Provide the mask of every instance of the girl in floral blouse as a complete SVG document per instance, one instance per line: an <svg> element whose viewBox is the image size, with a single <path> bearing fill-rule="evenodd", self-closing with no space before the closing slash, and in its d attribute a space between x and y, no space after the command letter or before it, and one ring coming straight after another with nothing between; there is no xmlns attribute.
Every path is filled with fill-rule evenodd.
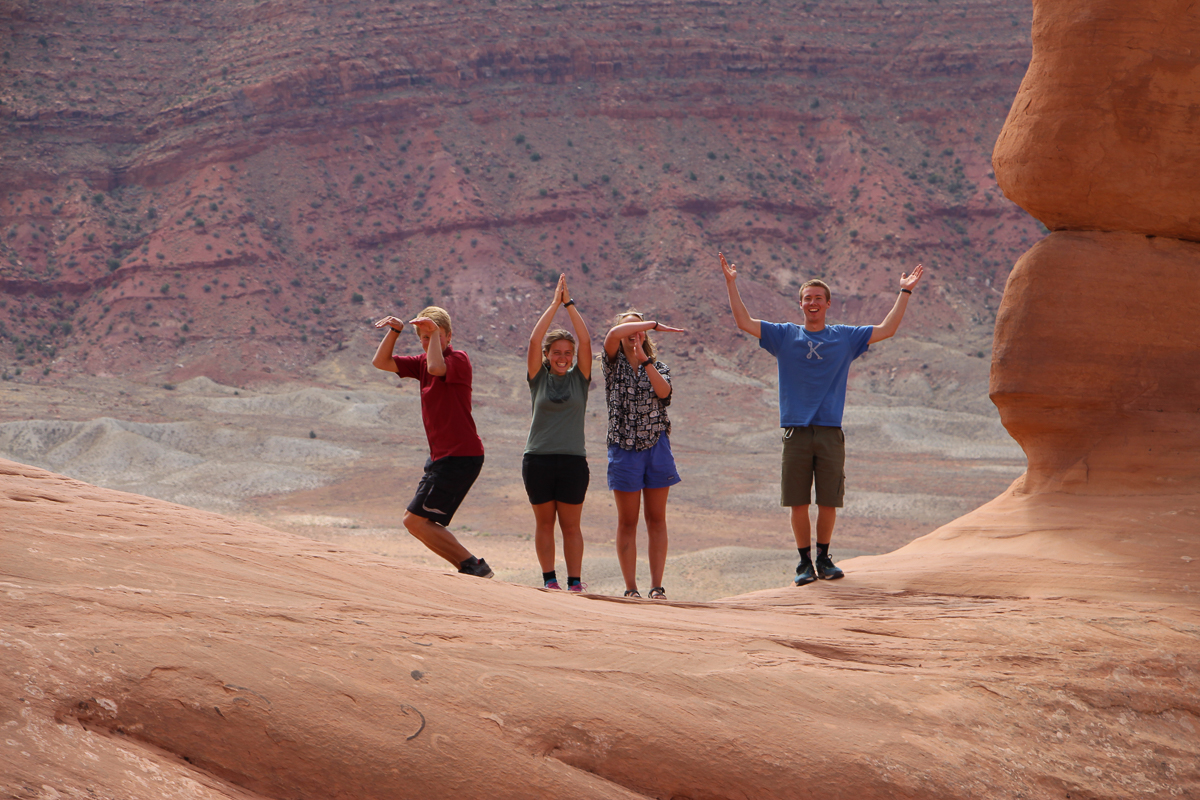
<svg viewBox="0 0 1200 800"><path fill-rule="evenodd" d="M687 332L683 329L646 319L642 313L632 310L620 314L604 341L603 371L609 416L608 437L608 484L613 493L618 515L616 538L617 553L626 586L625 597L640 597L636 581L636 535L639 516L644 501L651 582L650 599L667 599L662 582L667 551L666 505L670 486L680 482L669 444L670 422L666 411L672 392L669 369L655 358L655 346L648 336L648 331Z"/></svg>

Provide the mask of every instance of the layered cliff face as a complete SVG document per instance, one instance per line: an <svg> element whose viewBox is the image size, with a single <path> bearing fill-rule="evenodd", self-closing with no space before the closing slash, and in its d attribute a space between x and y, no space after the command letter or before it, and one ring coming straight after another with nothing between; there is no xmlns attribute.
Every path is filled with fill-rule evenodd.
<svg viewBox="0 0 1200 800"><path fill-rule="evenodd" d="M0 146L0 372L51 381L81 369L179 380L195 374L299 373L378 314L411 311L434 299L456 312L464 339L478 349L517 347L542 305L546 280L565 269L590 307L606 311L634 303L687 325L707 325L725 306L721 281L704 279L719 248L749 268L744 292L763 317L793 317L795 286L815 273L833 282L843 320L881 317L891 301L896 273L922 258L932 268L930 286L911 330L973 353L985 350L1002 283L1015 257L1039 234L1038 225L1000 196L990 176L989 150L1028 56L1028 6L1023 0L889 3L555 5L254 2L56 5L9 1L0 110L9 133Z"/></svg>
<svg viewBox="0 0 1200 800"><path fill-rule="evenodd" d="M1200 492L1200 332L1193 321L1200 295L1200 220L1197 216L1200 156L1194 133L1200 62L1193 48L1200 33L1200 13L1193 4L1081 0L1065 3L1035 2L1034 58L995 150L996 176L1007 194L1055 231L1021 258L1009 279L997 321L990 390L1005 425L1029 455L1029 469L1022 491L1062 491L1095 494L1184 494Z"/></svg>

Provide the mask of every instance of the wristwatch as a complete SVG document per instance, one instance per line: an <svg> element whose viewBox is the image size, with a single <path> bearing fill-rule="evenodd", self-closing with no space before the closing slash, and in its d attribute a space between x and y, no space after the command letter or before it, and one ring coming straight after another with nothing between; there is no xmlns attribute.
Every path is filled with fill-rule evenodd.
<svg viewBox="0 0 1200 800"><path fill-rule="evenodd" d="M565 307L569 307L575 305L575 301L573 299L563 303L564 308Z"/></svg>
<svg viewBox="0 0 1200 800"><path fill-rule="evenodd" d="M643 368L655 362L653 358L648 358L641 362L639 366Z"/></svg>

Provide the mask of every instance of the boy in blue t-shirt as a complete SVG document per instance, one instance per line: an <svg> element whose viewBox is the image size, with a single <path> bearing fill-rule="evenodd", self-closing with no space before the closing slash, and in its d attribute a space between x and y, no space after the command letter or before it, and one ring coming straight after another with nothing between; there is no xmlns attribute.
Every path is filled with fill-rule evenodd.
<svg viewBox="0 0 1200 800"><path fill-rule="evenodd" d="M899 297L883 322L875 326L826 325L825 319L831 304L830 287L820 280L810 280L799 288L805 324L773 323L751 318L736 286L737 268L719 254L736 326L760 340L760 346L777 358L780 399L780 425L783 430L781 505L791 507L791 526L800 555L794 582L798 587L819 579L838 579L844 575L827 554L838 510L843 505L845 448L842 421L850 364L873 344L896 334L913 290L920 280L924 269L919 263L910 275L901 272ZM815 479L817 514L817 559L811 559L811 526L808 508Z"/></svg>

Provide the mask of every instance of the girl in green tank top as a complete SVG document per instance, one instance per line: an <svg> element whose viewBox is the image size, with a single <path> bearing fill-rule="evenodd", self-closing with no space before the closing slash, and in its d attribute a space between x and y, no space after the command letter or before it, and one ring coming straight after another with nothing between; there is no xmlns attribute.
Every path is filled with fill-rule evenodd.
<svg viewBox="0 0 1200 800"><path fill-rule="evenodd" d="M533 415L522 464L522 475L535 518L535 546L546 589L559 589L555 567L555 522L561 528L568 575L568 590L582 592L585 585L581 582L583 543L580 521L589 478L584 437L584 423L592 363L591 341L584 320L570 295L564 273L559 279L552 302L537 322L530 336L527 360L527 372ZM566 307L575 335L563 329L548 330L560 306Z"/></svg>

